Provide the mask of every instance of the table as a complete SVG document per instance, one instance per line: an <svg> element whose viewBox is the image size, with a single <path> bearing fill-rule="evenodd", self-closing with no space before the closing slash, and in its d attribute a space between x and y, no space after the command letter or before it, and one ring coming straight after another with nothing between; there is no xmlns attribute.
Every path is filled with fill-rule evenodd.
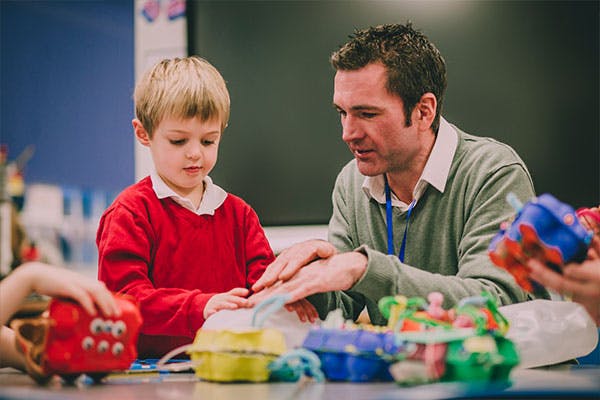
<svg viewBox="0 0 600 400"><path fill-rule="evenodd" d="M503 384L493 383L484 384L452 382L431 384L405 388L390 382L374 383L357 383L335 382L317 383L305 380L295 383L215 383L200 381L191 373L159 373L132 375L109 375L103 384L94 385L88 378L79 379L74 386L65 385L57 377L46 386L38 386L26 375L12 369L0 369L0 399L89 400L123 400L134 399L153 400L205 399L210 400L297 399L302 400L335 399L339 400L362 399L456 399L460 398L485 399L513 398L566 399L581 398L600 399L600 366L562 365L537 369L515 369L511 375L511 382Z"/></svg>

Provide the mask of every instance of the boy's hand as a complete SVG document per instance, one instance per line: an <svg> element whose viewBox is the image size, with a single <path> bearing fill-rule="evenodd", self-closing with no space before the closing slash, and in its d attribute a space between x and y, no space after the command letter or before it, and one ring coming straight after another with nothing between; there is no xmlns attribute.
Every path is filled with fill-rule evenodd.
<svg viewBox="0 0 600 400"><path fill-rule="evenodd" d="M206 304L203 313L204 318L206 319L218 311L225 309L233 310L233 309L250 307L249 300L245 297L249 294L249 290L245 288L234 288L227 292L214 295Z"/></svg>
<svg viewBox="0 0 600 400"><path fill-rule="evenodd" d="M308 300L304 299L297 300L299 301L284 305L286 309L291 312L296 312L300 321L304 322L308 322L312 323L316 321L318 317L318 314L316 309Z"/></svg>

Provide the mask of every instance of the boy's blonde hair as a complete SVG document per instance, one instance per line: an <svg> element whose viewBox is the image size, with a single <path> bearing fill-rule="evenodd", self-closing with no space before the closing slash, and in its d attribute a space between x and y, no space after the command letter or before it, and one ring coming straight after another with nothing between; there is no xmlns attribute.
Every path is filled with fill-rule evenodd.
<svg viewBox="0 0 600 400"><path fill-rule="evenodd" d="M204 122L219 118L222 132L227 125L230 112L230 98L224 79L214 66L207 61L197 56L181 58L165 59L157 64L144 74L136 86L134 94L135 110L137 117L151 137L158 124L166 117L171 117L185 119L198 117Z"/></svg>

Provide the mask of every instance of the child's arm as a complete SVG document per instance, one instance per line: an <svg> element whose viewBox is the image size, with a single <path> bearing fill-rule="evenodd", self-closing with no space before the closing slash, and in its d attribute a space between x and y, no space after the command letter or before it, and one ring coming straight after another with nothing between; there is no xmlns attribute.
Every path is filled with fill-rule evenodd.
<svg viewBox="0 0 600 400"><path fill-rule="evenodd" d="M19 307L25 297L33 292L54 297L69 297L80 303L89 314L96 314L95 303L105 316L119 315L120 311L110 292L106 288L104 284L69 270L38 262L30 262L19 266L0 283L0 322L3 326Z"/></svg>
<svg viewBox="0 0 600 400"><path fill-rule="evenodd" d="M23 354L17 350L15 332L11 329L5 326L0 326L0 368L10 367L25 371L25 358Z"/></svg>
<svg viewBox="0 0 600 400"><path fill-rule="evenodd" d="M248 262L248 287L253 287L263 274L269 265L275 261L275 257L269 244L263 229L255 212L250 207L246 219L246 239L247 237L246 251ZM286 305L286 309L291 312L296 312L300 320L314 322L318 317L317 309L306 299L301 299L293 303ZM244 304L245 307L253 306L250 302Z"/></svg>
<svg viewBox="0 0 600 400"><path fill-rule="evenodd" d="M111 294L102 283L63 268L59 268L38 262L30 262L20 266L5 278L0 284L0 367L12 367L25 370L25 361L23 355L17 351L15 343L15 333L9 328L4 326L10 317L15 313L25 297L32 292L45 295L68 297L77 301L92 315L96 313L95 303L105 316L119 315L120 311Z"/></svg>

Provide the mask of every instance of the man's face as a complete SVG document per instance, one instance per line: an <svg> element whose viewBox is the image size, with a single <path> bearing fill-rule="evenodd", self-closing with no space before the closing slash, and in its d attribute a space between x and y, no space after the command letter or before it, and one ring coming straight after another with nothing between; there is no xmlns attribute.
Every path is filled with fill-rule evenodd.
<svg viewBox="0 0 600 400"><path fill-rule="evenodd" d="M384 173L404 172L410 169L418 154L421 146L417 130L414 125L406 128L403 102L399 96L391 93L386 89L387 77L386 68L381 63L372 63L358 70L348 71L340 70L336 73L334 81L334 95L333 102L340 115L342 127L342 137L355 157L359 171L365 176L375 176Z"/></svg>

